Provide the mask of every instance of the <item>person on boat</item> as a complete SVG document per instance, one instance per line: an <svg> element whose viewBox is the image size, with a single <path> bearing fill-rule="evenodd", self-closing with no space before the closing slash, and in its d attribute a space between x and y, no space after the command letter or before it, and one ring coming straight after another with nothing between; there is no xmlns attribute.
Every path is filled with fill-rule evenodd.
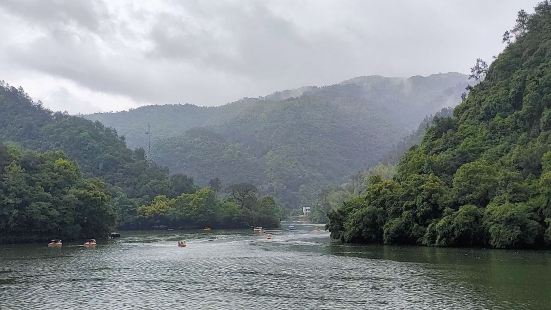
<svg viewBox="0 0 551 310"><path fill-rule="evenodd" d="M59 239L55 239L51 240L48 244L48 247L61 247L62 245L62 241Z"/></svg>
<svg viewBox="0 0 551 310"><path fill-rule="evenodd" d="M96 246L96 240L94 239L87 239L84 244L85 247L92 247Z"/></svg>

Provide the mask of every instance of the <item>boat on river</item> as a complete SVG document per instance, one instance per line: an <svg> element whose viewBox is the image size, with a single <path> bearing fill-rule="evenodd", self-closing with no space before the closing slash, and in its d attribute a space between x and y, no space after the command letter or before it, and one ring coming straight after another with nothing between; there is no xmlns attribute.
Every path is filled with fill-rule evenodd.
<svg viewBox="0 0 551 310"><path fill-rule="evenodd" d="M185 240L181 240L179 241L178 242L178 247L186 247L187 245L186 241Z"/></svg>
<svg viewBox="0 0 551 310"><path fill-rule="evenodd" d="M261 227L254 227L253 231L256 233L261 233L263 232L263 228Z"/></svg>
<svg viewBox="0 0 551 310"><path fill-rule="evenodd" d="M87 239L83 245L84 247L91 248L95 248L97 244L95 239Z"/></svg>
<svg viewBox="0 0 551 310"><path fill-rule="evenodd" d="M266 237L266 239L271 240L272 239L272 235L271 234L267 234Z"/></svg>
<svg viewBox="0 0 551 310"><path fill-rule="evenodd" d="M112 239L117 238L119 238L121 236L120 233L114 232L113 231L110 235L110 236Z"/></svg>
<svg viewBox="0 0 551 310"><path fill-rule="evenodd" d="M61 248L62 246L62 240L58 239L54 239L52 240L48 243L48 247L50 247Z"/></svg>

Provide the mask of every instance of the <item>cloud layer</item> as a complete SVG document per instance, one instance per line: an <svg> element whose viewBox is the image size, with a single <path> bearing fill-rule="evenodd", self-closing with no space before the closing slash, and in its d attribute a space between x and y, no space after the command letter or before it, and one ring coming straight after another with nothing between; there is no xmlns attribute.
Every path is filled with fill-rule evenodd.
<svg viewBox="0 0 551 310"><path fill-rule="evenodd" d="M405 0L379 1L345 0L339 1L317 0L283 0L165 1L3 0L0 4L0 17L2 21L0 49L0 78L13 85L22 86L35 98L54 110L65 110L71 113L84 113L127 109L141 105L186 102L202 105L217 105L241 98L265 95L273 91L309 85L323 85L362 75L406 76L451 71L467 72L474 59L481 57L489 60L501 50L500 34L512 26L518 9L530 9L538 1L492 0L413 1Z"/></svg>

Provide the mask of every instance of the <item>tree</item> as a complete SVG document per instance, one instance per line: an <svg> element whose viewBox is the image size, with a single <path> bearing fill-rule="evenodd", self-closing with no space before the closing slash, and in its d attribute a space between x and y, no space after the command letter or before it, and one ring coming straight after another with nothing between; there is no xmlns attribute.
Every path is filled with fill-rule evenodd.
<svg viewBox="0 0 551 310"><path fill-rule="evenodd" d="M471 74L469 75L469 79L473 79L476 81L480 81L484 79L488 71L488 65L485 61L480 58L477 58L475 65L471 68Z"/></svg>
<svg viewBox="0 0 551 310"><path fill-rule="evenodd" d="M268 196L269 197L264 197L260 200L258 210L254 219L253 226L271 227L278 227L283 214L281 208L277 206L276 202L273 198Z"/></svg>
<svg viewBox="0 0 551 310"><path fill-rule="evenodd" d="M247 209L252 209L256 206L257 202L257 194L258 190L254 185L247 183L239 183L237 184L232 184L227 187L227 191L232 199L236 201L240 207Z"/></svg>
<svg viewBox="0 0 551 310"><path fill-rule="evenodd" d="M510 33L507 29L503 35L502 39L502 43L507 43L509 45L511 42L512 36L511 31Z"/></svg>
<svg viewBox="0 0 551 310"><path fill-rule="evenodd" d="M77 199L76 210L76 222L78 222L81 229L80 237L89 238L106 238L114 228L116 217L116 211L111 203L111 197L108 191L106 184L97 179L84 180L75 188L70 193Z"/></svg>
<svg viewBox="0 0 551 310"><path fill-rule="evenodd" d="M456 201L460 204L472 204L482 207L486 206L496 193L496 189L499 181L498 169L489 162L481 161L476 161L465 164L458 169L453 178L453 190Z"/></svg>
<svg viewBox="0 0 551 310"><path fill-rule="evenodd" d="M181 174L178 174L171 176L170 180L171 188L171 192L173 196L177 196L183 194L187 194L195 192L196 189L194 183L193 178Z"/></svg>
<svg viewBox="0 0 551 310"><path fill-rule="evenodd" d="M0 171L1 173L3 169L9 162L10 157L8 151L7 147L1 143L0 144Z"/></svg>
<svg viewBox="0 0 551 310"><path fill-rule="evenodd" d="M209 180L208 184L215 192L219 192L222 187L222 183L220 179L218 177Z"/></svg>
<svg viewBox="0 0 551 310"><path fill-rule="evenodd" d="M515 38L518 38L526 33L529 19L529 14L524 10L520 10L517 15L516 23L514 27L511 32L514 34Z"/></svg>
<svg viewBox="0 0 551 310"><path fill-rule="evenodd" d="M489 233L489 244L496 248L513 248L533 246L540 240L544 240L544 229L538 221L538 217L533 208L523 203L506 203L504 204L493 204L487 207L484 219L484 223Z"/></svg>

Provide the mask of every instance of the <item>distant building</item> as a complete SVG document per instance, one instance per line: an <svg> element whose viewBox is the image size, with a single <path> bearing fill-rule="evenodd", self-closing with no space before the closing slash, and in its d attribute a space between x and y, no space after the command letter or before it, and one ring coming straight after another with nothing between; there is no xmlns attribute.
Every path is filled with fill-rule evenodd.
<svg viewBox="0 0 551 310"><path fill-rule="evenodd" d="M302 208L303 212L303 216L304 214L305 216L310 214L311 209L310 206L303 206Z"/></svg>

